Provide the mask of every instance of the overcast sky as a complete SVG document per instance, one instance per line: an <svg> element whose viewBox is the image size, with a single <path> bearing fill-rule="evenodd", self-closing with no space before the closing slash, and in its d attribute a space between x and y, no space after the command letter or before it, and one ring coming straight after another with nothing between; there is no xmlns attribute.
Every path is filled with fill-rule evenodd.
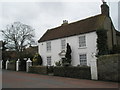
<svg viewBox="0 0 120 90"><path fill-rule="evenodd" d="M101 13L101 9L100 6L102 3L102 1L100 0L65 0L45 0L41 1L35 0L36 1L28 0L30 1L16 0L9 0L9 3L8 0L4 0L4 3L2 0L0 3L0 30L5 28L5 26L14 22L19 21L22 23L32 26L35 30L36 38L35 36L36 41L45 33L47 29L50 29L61 25L63 21L64 20L68 20L69 23L73 22L93 16ZM118 29L118 0L105 0L109 6L110 8L110 15L113 21L115 28ZM2 40L2 35L0 35L0 40Z"/></svg>

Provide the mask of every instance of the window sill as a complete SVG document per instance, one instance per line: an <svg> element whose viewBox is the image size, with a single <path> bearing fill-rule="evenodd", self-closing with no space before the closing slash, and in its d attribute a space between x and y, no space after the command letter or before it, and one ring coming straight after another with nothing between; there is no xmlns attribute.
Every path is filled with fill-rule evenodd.
<svg viewBox="0 0 120 90"><path fill-rule="evenodd" d="M51 53L51 51L46 51L47 53Z"/></svg>
<svg viewBox="0 0 120 90"><path fill-rule="evenodd" d="M80 47L77 49L86 49L88 47Z"/></svg>

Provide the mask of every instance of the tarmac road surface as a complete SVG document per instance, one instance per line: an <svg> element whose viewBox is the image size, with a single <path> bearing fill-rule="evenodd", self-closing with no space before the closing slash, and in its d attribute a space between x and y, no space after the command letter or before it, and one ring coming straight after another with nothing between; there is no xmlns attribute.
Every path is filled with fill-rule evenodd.
<svg viewBox="0 0 120 90"><path fill-rule="evenodd" d="M113 82L97 81L89 80L81 79L67 78L63 77L51 76L45 75L35 74L23 72L19 72L6 70L2 70L2 88L118 88L118 83Z"/></svg>

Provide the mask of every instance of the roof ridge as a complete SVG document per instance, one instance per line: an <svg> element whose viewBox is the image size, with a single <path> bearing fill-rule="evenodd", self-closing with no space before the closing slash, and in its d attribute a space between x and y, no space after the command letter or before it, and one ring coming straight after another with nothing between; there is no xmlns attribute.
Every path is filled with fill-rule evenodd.
<svg viewBox="0 0 120 90"><path fill-rule="evenodd" d="M67 37L71 36L85 33L92 32L96 30L101 27L103 22L104 22L104 19L108 16L106 16L102 14L97 14L99 15L92 16L78 21L70 23L67 25L62 26L62 25L51 29L47 30L45 34L44 32L44 34L38 41L38 42L42 42L44 41L56 39L60 38Z"/></svg>
<svg viewBox="0 0 120 90"><path fill-rule="evenodd" d="M104 14L99 14L97 15L91 16L84 19L79 20L71 23L70 24L79 22L89 19L96 17L103 15Z"/></svg>
<svg viewBox="0 0 120 90"><path fill-rule="evenodd" d="M73 22L66 24L68 25L62 25L64 26L60 25L62 26L58 26L54 28L49 29L46 31L50 30L49 31L62 27L66 26L80 22L84 21L88 19L89 19L100 16L106 16L102 14L98 14L98 15L91 16L87 18L83 19Z"/></svg>

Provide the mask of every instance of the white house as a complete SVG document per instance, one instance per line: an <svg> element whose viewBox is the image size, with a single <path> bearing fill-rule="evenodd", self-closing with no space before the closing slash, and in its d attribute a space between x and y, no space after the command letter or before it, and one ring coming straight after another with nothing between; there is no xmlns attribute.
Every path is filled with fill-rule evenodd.
<svg viewBox="0 0 120 90"><path fill-rule="evenodd" d="M91 67L92 79L97 79L97 71L96 58L95 56L97 52L97 37L96 30L101 29L101 28L109 31L107 32L108 38L108 43L109 49L112 49L113 45L117 44L117 40L116 38L118 34L115 34L120 32L116 31L112 23L111 19L109 15L109 6L105 3L107 2L103 2L103 3L101 6L101 14L84 19L76 22L70 23L69 24L67 20L64 20L62 25L60 26L46 31L46 33L38 40L39 44L39 53L41 56L43 60L43 64L44 66L49 65L55 65L55 61L56 62L60 61L63 56L64 58L66 48L66 44L69 43L71 47L72 51L72 64L73 66L82 65L86 65Z"/></svg>

